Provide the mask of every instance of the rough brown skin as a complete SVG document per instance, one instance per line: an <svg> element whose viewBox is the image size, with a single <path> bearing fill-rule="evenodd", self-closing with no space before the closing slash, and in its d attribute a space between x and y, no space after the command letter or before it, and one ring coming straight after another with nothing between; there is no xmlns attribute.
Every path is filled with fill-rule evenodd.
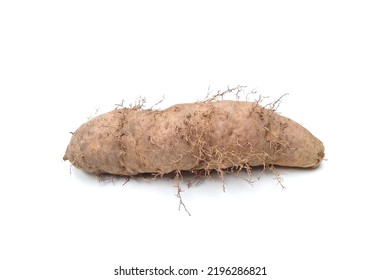
<svg viewBox="0 0 381 280"><path fill-rule="evenodd" d="M65 153L64 160L69 160L74 166L90 173L98 174L134 175L144 173L165 174L181 170L197 171L224 170L231 167L244 168L255 166L269 166L273 165L306 168L317 167L324 156L324 147L321 141L300 125L290 119L279 115L270 109L266 109L254 102L232 101L215 101L176 105L164 110L146 110L122 108L96 117L84 124L74 133Z"/></svg>

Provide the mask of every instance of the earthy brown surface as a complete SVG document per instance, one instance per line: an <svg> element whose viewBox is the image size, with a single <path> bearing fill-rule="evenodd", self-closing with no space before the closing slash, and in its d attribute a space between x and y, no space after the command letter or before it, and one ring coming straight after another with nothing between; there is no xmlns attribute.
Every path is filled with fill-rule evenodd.
<svg viewBox="0 0 381 280"><path fill-rule="evenodd" d="M179 170L222 170L232 167L262 166L273 165L308 168L318 166L324 156L324 147L321 141L300 125L292 120L277 114L272 110L266 109L253 102L231 101L219 101L176 105L164 110L118 109L94 118L84 124L74 133L65 153L64 159L69 161L75 166L90 173L99 174L105 173L123 175L134 175L142 173L164 174Z"/></svg>

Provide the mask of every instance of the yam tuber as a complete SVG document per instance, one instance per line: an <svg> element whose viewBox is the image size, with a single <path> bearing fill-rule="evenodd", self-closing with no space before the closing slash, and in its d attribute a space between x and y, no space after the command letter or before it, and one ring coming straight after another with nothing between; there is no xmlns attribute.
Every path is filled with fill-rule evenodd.
<svg viewBox="0 0 381 280"><path fill-rule="evenodd" d="M94 118L82 125L74 132L63 159L68 160L76 167L88 172L96 174L134 175L143 173L164 174L182 170L193 171L200 171L224 170L232 168L244 168L258 166L280 166L310 168L317 167L324 157L324 147L321 141L315 137L306 129L289 118L277 114L274 110L262 107L257 102L233 101L214 101L175 105L165 110L145 110L133 108L120 108Z"/></svg>

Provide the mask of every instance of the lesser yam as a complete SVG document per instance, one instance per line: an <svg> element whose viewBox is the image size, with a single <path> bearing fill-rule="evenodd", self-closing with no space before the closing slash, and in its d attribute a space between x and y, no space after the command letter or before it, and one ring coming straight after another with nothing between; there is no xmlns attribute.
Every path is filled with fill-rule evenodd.
<svg viewBox="0 0 381 280"><path fill-rule="evenodd" d="M165 110L145 110L133 108L121 108L93 118L78 128L74 133L65 153L64 160L68 160L76 167L88 172L96 174L134 175L143 173L162 174L185 170L190 171L199 171L224 170L234 168L275 165L280 166L310 168L317 167L324 157L324 147L321 141L315 137L306 129L289 118L277 114L274 110L265 108L255 102L233 101L214 101L175 105Z"/></svg>

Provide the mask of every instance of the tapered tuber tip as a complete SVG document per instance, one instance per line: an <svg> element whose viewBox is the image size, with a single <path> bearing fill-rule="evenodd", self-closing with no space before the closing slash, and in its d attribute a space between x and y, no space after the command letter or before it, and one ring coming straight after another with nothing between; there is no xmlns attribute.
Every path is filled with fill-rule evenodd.
<svg viewBox="0 0 381 280"><path fill-rule="evenodd" d="M317 138L311 135L314 141L311 141L311 143L315 143L310 147L311 151L310 156L311 154L310 161L311 163L309 167L312 168L316 168L320 165L324 158L325 154L324 150L325 150L323 143Z"/></svg>
<svg viewBox="0 0 381 280"><path fill-rule="evenodd" d="M323 160L325 155L325 149L323 144L319 139L320 144L319 148L319 152L317 154L317 161L315 166L312 167L314 168L318 167Z"/></svg>
<svg viewBox="0 0 381 280"><path fill-rule="evenodd" d="M68 153L66 149L65 156L64 154L63 159L64 161L69 160Z"/></svg>

